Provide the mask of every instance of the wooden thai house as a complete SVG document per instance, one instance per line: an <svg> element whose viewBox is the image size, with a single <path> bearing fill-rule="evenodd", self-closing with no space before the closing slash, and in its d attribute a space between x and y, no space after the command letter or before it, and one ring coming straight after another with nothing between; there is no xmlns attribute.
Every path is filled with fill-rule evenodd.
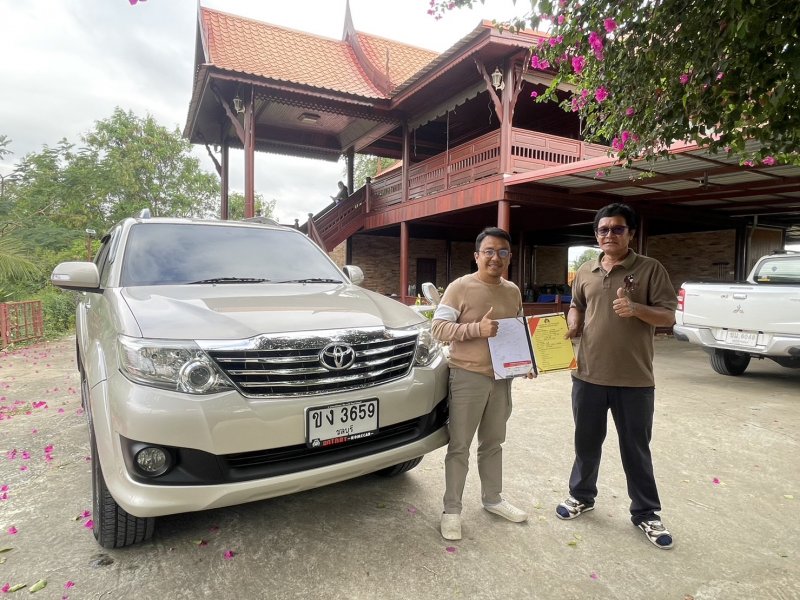
<svg viewBox="0 0 800 600"><path fill-rule="evenodd" d="M512 233L514 257L509 275L531 300L567 293L567 247L594 243L591 225L596 209L613 201L628 202L643 217L636 241L638 250L659 258L667 267L677 288L687 278L742 278L750 262L763 253L800 239L800 168L789 166L741 167L737 159L710 154L691 144L675 146L672 160L622 169L608 154L608 148L582 142L579 115L533 99L552 81L548 72L530 69L530 50L545 34L501 31L484 21L441 55L355 30L348 7L341 40L333 40L201 7L198 13L195 78L185 134L193 142L222 148L217 165L222 181L221 218L227 218L229 147L244 148L246 216L253 216L255 151L331 160L346 158L349 197L311 216L303 228L327 251L337 253L340 261L363 266L366 286L410 302L426 279L443 286L472 268L473 239L484 226L497 225ZM353 190L353 165L355 153L398 159L398 165ZM552 307L529 306L531 312Z"/></svg>

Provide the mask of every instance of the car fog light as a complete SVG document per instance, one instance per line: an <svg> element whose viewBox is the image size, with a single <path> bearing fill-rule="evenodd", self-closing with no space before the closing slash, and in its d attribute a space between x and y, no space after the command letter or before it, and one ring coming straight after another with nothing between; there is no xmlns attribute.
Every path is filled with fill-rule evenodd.
<svg viewBox="0 0 800 600"><path fill-rule="evenodd" d="M156 476L162 474L167 470L168 464L168 457L166 453L162 448L154 447L147 447L137 452L135 458L137 466L145 473L152 476Z"/></svg>

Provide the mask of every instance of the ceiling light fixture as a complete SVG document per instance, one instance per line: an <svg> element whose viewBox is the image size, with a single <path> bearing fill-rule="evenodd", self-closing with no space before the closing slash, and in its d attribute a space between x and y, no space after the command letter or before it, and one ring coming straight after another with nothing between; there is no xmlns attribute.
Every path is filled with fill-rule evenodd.
<svg viewBox="0 0 800 600"><path fill-rule="evenodd" d="M305 112L299 115L298 120L303 123L315 123L319 121L320 115L315 113Z"/></svg>

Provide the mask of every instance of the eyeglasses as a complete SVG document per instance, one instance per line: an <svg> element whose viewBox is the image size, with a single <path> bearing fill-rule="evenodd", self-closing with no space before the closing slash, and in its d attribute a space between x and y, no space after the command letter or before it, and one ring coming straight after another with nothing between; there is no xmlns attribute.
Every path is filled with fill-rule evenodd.
<svg viewBox="0 0 800 600"><path fill-rule="evenodd" d="M617 236L623 235L628 228L630 227L618 225L620 226L606 227L601 227L596 229L596 234L602 237L607 236L611 233Z"/></svg>
<svg viewBox="0 0 800 600"><path fill-rule="evenodd" d="M490 249L479 250L478 253L481 253L488 258L492 258L496 255L504 259L509 257L511 252L507 249L496 250L492 248L488 248Z"/></svg>

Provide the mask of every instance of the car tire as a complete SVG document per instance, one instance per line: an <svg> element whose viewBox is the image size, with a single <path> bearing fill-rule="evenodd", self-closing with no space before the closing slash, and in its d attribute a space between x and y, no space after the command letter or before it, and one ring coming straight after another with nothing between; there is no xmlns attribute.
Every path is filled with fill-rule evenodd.
<svg viewBox="0 0 800 600"><path fill-rule="evenodd" d="M393 477L404 473L411 470L420 464L422 457L417 457L417 458L409 460L381 470L377 472L380 475L386 477Z"/></svg>
<svg viewBox="0 0 800 600"><path fill-rule="evenodd" d="M155 518L142 518L131 515L118 505L108 490L101 469L97 451L97 447L93 428L90 428L91 456L92 467L93 533L98 543L105 548L119 548L141 542L150 539L154 533L155 523Z"/></svg>
<svg viewBox="0 0 800 600"><path fill-rule="evenodd" d="M729 350L715 349L710 356L710 360L713 370L722 375L735 376L741 375L746 369L750 362L751 358L749 354Z"/></svg>

